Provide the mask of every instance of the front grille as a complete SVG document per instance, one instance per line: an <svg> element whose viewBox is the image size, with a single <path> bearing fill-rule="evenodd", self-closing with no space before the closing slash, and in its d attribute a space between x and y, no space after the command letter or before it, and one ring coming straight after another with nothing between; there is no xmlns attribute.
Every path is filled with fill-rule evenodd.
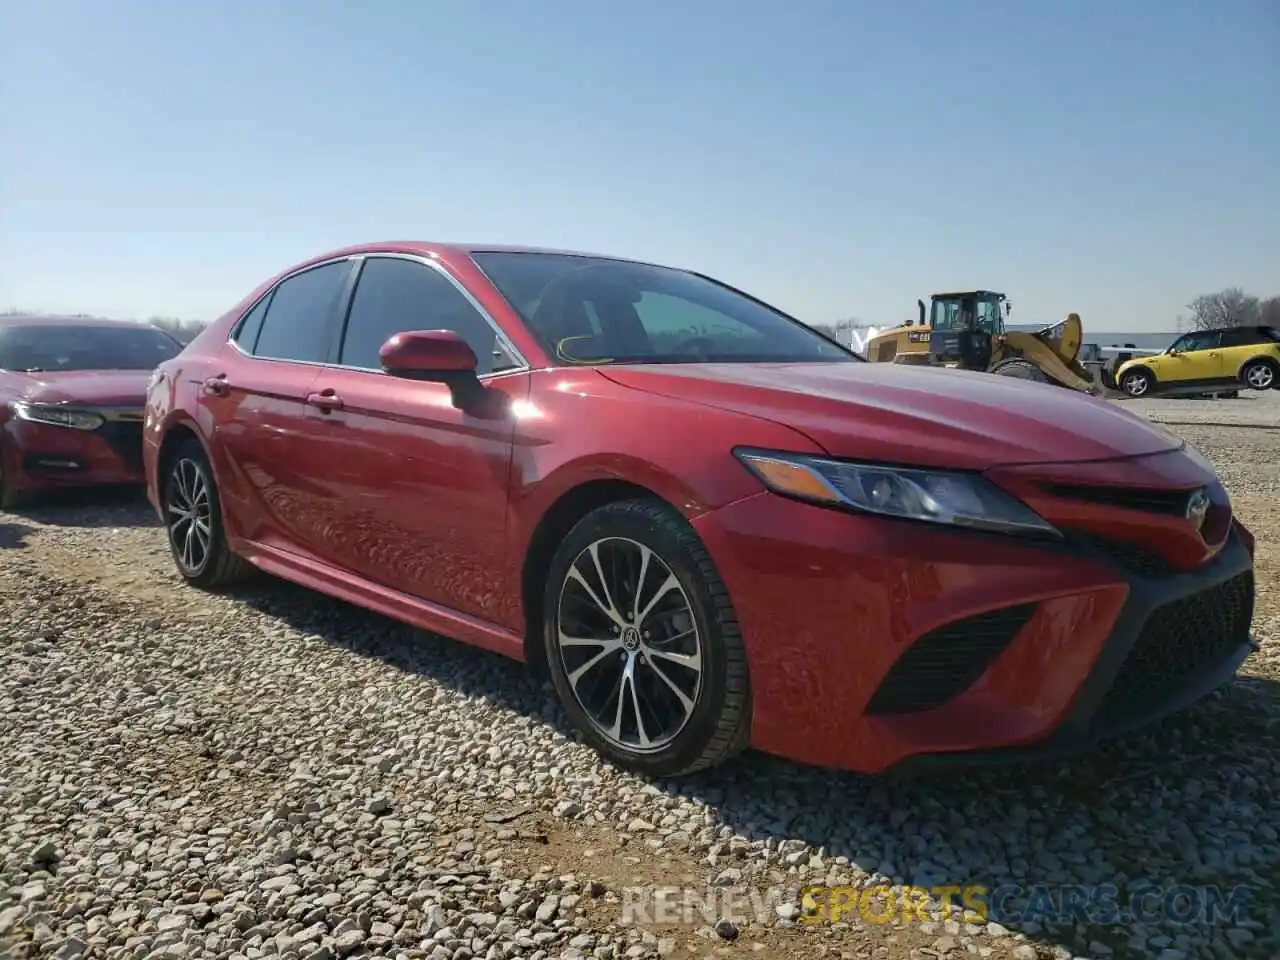
<svg viewBox="0 0 1280 960"><path fill-rule="evenodd" d="M1034 612L1036 604L1027 604L998 610L953 622L922 636L903 653L889 670L867 707L867 715L914 713L934 709L968 689L1009 645Z"/></svg>
<svg viewBox="0 0 1280 960"><path fill-rule="evenodd" d="M1068 484L1045 484L1044 489L1051 494L1064 498L1123 508L1177 516L1184 515L1190 490L1177 490L1113 487Z"/></svg>
<svg viewBox="0 0 1280 960"><path fill-rule="evenodd" d="M1174 695L1200 672L1213 667L1248 638L1254 606L1254 577L1250 570L1216 586L1158 608L1149 618L1100 708L1099 719L1108 723L1149 712Z"/></svg>
<svg viewBox="0 0 1280 960"><path fill-rule="evenodd" d="M1114 540L1083 532L1072 532L1069 537L1075 544L1087 552L1099 555L1131 574L1150 579L1155 579L1170 576L1177 572L1173 566L1159 555L1127 541Z"/></svg>
<svg viewBox="0 0 1280 960"><path fill-rule="evenodd" d="M97 432L127 466L131 470L143 470L142 450L143 422L114 420L106 422Z"/></svg>

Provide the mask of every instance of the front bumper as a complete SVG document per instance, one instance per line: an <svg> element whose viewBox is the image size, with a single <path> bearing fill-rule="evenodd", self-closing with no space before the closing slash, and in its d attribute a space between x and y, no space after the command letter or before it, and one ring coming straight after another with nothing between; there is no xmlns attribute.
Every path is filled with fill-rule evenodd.
<svg viewBox="0 0 1280 960"><path fill-rule="evenodd" d="M1071 709L1048 738L1038 743L962 753L917 754L896 765L902 770L988 765L1067 758L1085 753L1104 741L1138 730L1185 709L1232 680L1242 663L1257 647L1250 635L1254 587L1252 559L1234 529L1225 547L1207 568L1157 581L1132 582L1130 596L1093 669L1081 685ZM1221 625L1206 631L1193 629L1204 622L1206 614ZM1191 641L1174 650L1169 646L1172 641Z"/></svg>
<svg viewBox="0 0 1280 960"><path fill-rule="evenodd" d="M753 747L806 763L869 772L916 765L974 763L1071 754L1183 708L1230 678L1249 652L1253 597L1252 556L1236 528L1214 558L1189 572L1145 571L1106 554L824 510L762 494L702 516L695 521L734 600L746 645L753 690Z"/></svg>
<svg viewBox="0 0 1280 960"><path fill-rule="evenodd" d="M15 490L34 491L42 489L141 483L145 480L142 462L142 425L141 410L101 411L108 419L98 430L88 431L12 418L3 425L6 457L6 483Z"/></svg>

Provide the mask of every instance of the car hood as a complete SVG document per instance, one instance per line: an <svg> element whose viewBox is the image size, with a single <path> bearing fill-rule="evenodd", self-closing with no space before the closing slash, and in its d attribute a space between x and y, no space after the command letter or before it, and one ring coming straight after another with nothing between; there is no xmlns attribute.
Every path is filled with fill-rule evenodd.
<svg viewBox="0 0 1280 960"><path fill-rule="evenodd" d="M983 373L885 363L854 362L801 364L659 364L598 367L602 374L620 385L707 406L730 410L790 426L809 437L833 456L913 465L981 470L1016 463L1073 462L1152 454L1182 448L1182 442L1167 431L1106 401L1060 387Z"/></svg>
<svg viewBox="0 0 1280 960"><path fill-rule="evenodd" d="M150 374L148 370L85 370L81 371L45 371L29 373L0 372L0 384L7 399L17 399L35 402L59 403L64 402L93 405L142 407L145 402L146 387Z"/></svg>

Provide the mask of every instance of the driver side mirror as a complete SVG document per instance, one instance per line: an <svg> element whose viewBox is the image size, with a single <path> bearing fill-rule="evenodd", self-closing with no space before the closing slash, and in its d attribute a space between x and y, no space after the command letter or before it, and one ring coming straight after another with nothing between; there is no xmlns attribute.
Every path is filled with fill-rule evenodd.
<svg viewBox="0 0 1280 960"><path fill-rule="evenodd" d="M408 331L394 334L380 347L380 360L383 370L390 375L411 379L445 382L467 374L475 375L478 361L470 346L455 332L448 330Z"/></svg>
<svg viewBox="0 0 1280 960"><path fill-rule="evenodd" d="M486 400L487 394L477 375L478 359L469 344L452 330L427 330L423 331L407 331L394 334L380 347L380 360L383 371L389 375L405 379L443 383L449 386L455 406L461 408L471 407Z"/></svg>

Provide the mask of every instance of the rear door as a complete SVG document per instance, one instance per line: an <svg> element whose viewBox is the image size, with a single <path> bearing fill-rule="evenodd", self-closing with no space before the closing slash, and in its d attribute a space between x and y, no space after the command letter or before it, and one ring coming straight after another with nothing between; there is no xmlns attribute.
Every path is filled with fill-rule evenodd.
<svg viewBox="0 0 1280 960"><path fill-rule="evenodd" d="M349 288L353 262L343 258L312 267L286 277L258 302L236 327L222 357L224 362L202 383L202 404L213 435L213 452L222 496L231 502L230 533L301 554L322 552L331 525L311 478L327 468L324 451L314 443L314 424L307 419L306 398L322 366L332 354L340 307Z"/></svg>
<svg viewBox="0 0 1280 960"><path fill-rule="evenodd" d="M369 255L360 269L335 366L324 369L311 387L317 404L312 413L333 463L315 482L334 518L334 561L370 580L485 620L500 621L505 604L504 543L515 418L509 415L479 416L454 406L450 389L444 384L401 379L380 371L379 349L391 335L408 330L449 329L466 339L476 354L482 383L517 400L528 396L527 366L484 311L439 264L411 256Z"/></svg>

